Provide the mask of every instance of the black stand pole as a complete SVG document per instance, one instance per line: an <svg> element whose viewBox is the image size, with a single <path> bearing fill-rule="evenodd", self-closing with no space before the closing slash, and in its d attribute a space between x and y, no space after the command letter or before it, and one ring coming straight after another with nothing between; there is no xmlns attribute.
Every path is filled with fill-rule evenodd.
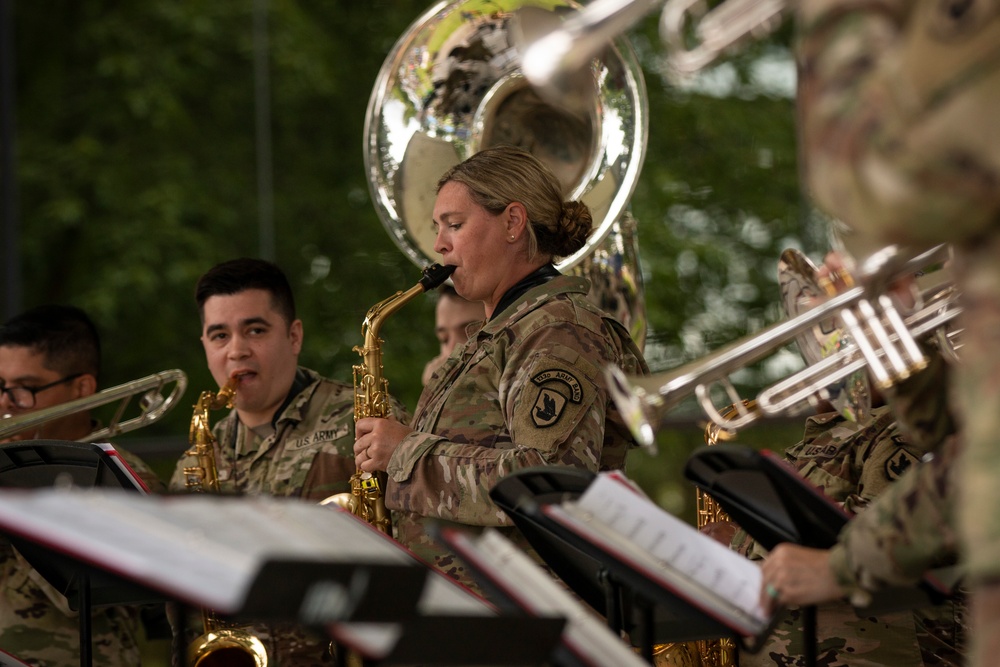
<svg viewBox="0 0 1000 667"><path fill-rule="evenodd" d="M810 605L802 608L803 614L803 641L804 661L805 667L816 667L818 653L817 640L817 609L815 605Z"/></svg>
<svg viewBox="0 0 1000 667"><path fill-rule="evenodd" d="M80 639L80 661L81 667L92 667L92 630L91 607L91 596L89 576L82 572L79 576L78 604Z"/></svg>

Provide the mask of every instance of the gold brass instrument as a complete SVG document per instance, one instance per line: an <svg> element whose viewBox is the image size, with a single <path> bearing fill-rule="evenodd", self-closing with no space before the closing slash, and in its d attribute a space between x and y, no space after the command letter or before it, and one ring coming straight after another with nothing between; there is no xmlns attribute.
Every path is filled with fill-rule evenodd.
<svg viewBox="0 0 1000 667"><path fill-rule="evenodd" d="M214 613L208 609L202 609L204 632L187 647L187 665L191 667L266 667L268 662L266 650L260 639L243 629L224 627ZM184 468L185 485L190 491L216 493L220 491L215 455L216 439L212 433L209 415L210 411L225 408L232 408L239 380L233 376L217 393L207 390L202 392L195 406L189 433L190 448L184 454L197 460L197 465Z"/></svg>
<svg viewBox="0 0 1000 667"><path fill-rule="evenodd" d="M614 367L606 370L611 394L639 443L653 448L656 431L664 426L667 414L692 392L711 421L728 430L738 430L764 416L793 413L805 405L830 398L828 387L865 368L878 388L888 388L926 366L926 360L916 341L936 334L959 314L958 293L949 280L919 294L916 305L905 314L900 312L892 298L884 293L889 284L945 262L951 249L944 244L913 255L893 245L871 255L859 268L856 285L789 319L783 320L753 335L731 343L708 356L671 371L644 377L630 377ZM812 328L828 326L833 320L849 334L852 345L844 346L760 393L756 399L757 410L747 410L728 376L759 361L787 345ZM720 386L737 412L725 416L715 405L712 388Z"/></svg>
<svg viewBox="0 0 1000 667"><path fill-rule="evenodd" d="M787 0L725 0L709 10L706 0L621 0L594 0L560 26L526 45L524 49L523 65L525 77L546 97L557 97L612 39L624 33L660 5L664 5L660 20L660 36L668 52L667 63L668 71L679 79L696 73L748 39L763 37L780 25L782 17L789 4Z"/></svg>
<svg viewBox="0 0 1000 667"><path fill-rule="evenodd" d="M627 209L645 156L648 131L647 97L641 67L628 40L612 39L591 63L591 68L555 101L542 99L523 76L518 44L548 25L557 25L581 7L575 0L509 0L502 3L484 3L479 0L439 1L412 23L387 55L372 90L365 120L365 161L372 201L386 230L405 255L420 268L436 261L431 220L437 179L451 167L483 149L505 143L523 148L548 166L559 179L566 199L583 201L592 211L595 228L583 249L556 264L560 271L583 275L592 282L590 299L622 321L640 346L645 339L646 323L636 224Z"/></svg>
<svg viewBox="0 0 1000 667"><path fill-rule="evenodd" d="M80 412L91 410L117 401L118 405L107 426L95 430L79 441L90 442L106 439L147 426L157 421L173 408L187 387L187 376L183 371L174 369L164 371L103 390L92 395L14 417L6 417L0 420L0 441L27 430L41 426L47 422ZM137 416L123 419L132 399L139 396L137 404L140 412ZM173 389L164 397L163 390L173 382Z"/></svg>
<svg viewBox="0 0 1000 667"><path fill-rule="evenodd" d="M438 287L455 271L456 267L434 264L424 269L421 280L407 291L399 291L390 297L379 302L369 309L362 325L363 346L353 348L362 358L362 364L353 366L354 384L354 420L369 417L385 418L391 415L387 380L383 374L382 353L383 340L379 338L379 331L385 319L418 295ZM378 475L358 469L350 478L351 492L347 494L337 494L326 499L321 504L331 503L341 506L388 535L392 535L391 520L385 505L382 484Z"/></svg>
<svg viewBox="0 0 1000 667"><path fill-rule="evenodd" d="M702 640L691 642L673 642L654 646L654 665L679 665L696 664L700 667L738 667L738 651L734 640L729 637L713 640ZM731 522L731 518L710 495L696 488L697 527L700 531L710 524ZM704 439L706 446L711 446L731 439L736 436L735 431L728 430L711 421L705 428ZM741 401L741 406L731 406L722 414L727 415L735 415L742 409L752 413L757 409L754 401Z"/></svg>

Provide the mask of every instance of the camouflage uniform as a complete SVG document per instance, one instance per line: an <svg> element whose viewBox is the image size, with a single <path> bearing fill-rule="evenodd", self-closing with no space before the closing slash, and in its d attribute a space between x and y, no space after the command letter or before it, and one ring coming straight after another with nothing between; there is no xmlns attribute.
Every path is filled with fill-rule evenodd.
<svg viewBox="0 0 1000 667"><path fill-rule="evenodd" d="M349 491L349 479L356 469L353 451L354 438L353 417L353 387L323 378L311 370L299 369L287 402L279 409L273 422L274 432L263 438L240 422L235 409L212 428L217 441L215 457L222 493L295 497L317 502L333 494ZM249 630L264 642L270 660L269 667L309 667L332 663L327 651L329 640L289 625L261 625L254 626ZM194 457L182 457L175 469L170 485L171 490L185 491L184 467L198 464Z"/></svg>
<svg viewBox="0 0 1000 667"><path fill-rule="evenodd" d="M804 155L811 188L820 203L853 227L885 241L920 244L952 241L958 254L952 268L963 294L964 356L968 360L956 379L956 405L963 413L968 452L963 458L962 485L969 511L963 525L971 575L980 581L1000 578L1000 521L985 521L981 509L996 506L1000 500L1000 449L996 445L1000 416L1000 352L995 340L1000 327L1000 237L997 224L1000 214L1000 136L994 116L1000 105L1000 8L995 0L948 3L935 0L843 3L836 0L810 0L800 5L802 80L801 102Z"/></svg>
<svg viewBox="0 0 1000 667"><path fill-rule="evenodd" d="M918 463L922 452L903 440L893 414L887 407L873 409L869 419L862 423L849 421L836 412L811 417L807 420L803 441L785 450L785 457L803 476L852 513L861 511ZM939 606L861 618L848 603L834 602L817 606L817 664L826 666L843 665L961 665L961 604L950 602ZM803 660L801 609L791 608L785 611L760 652L753 654L740 653L739 664L743 667L762 665L801 665ZM756 560L765 556L764 551L741 530L734 539L734 547ZM851 522L863 520L870 510L866 510Z"/></svg>
<svg viewBox="0 0 1000 667"><path fill-rule="evenodd" d="M0 648L33 667L80 667L80 638L78 613L70 609L68 600L47 582L8 542L0 543ZM93 664L111 667L135 667L140 664L138 608L113 605L109 607L95 607L92 611L91 641ZM163 492L164 485L140 458L120 448L115 449L152 492Z"/></svg>
<svg viewBox="0 0 1000 667"><path fill-rule="evenodd" d="M404 439L389 461L386 504L397 515L397 538L418 555L464 583L471 583L461 564L426 535L426 526L433 521L450 522L468 527L496 526L531 553L524 539L513 528L510 519L489 500L489 491L502 476L519 469L546 464L574 466L594 471L624 468L627 452L635 443L607 392L603 368L612 363L631 373L647 372L643 357L622 326L587 302L588 281L577 277L558 276L527 291L479 330L440 367L422 393L411 425L416 430Z"/></svg>
<svg viewBox="0 0 1000 667"><path fill-rule="evenodd" d="M1000 329L1000 186L1000 138L995 117L1000 105L1000 8L995 0L944 3L937 0L886 0L872 1L806 0L797 7L800 29L800 104L803 156L810 188L820 204L854 228L880 241L920 245L951 242L957 254L951 266L962 294L963 363L952 386L966 450L958 460L961 494L958 518L971 585L986 585L995 598L1000 580L1000 521L989 511L1000 503L1000 447L997 442L1000 423L1000 351L996 338ZM997 635L999 627L973 633L978 638ZM996 656L978 656L975 664L986 664Z"/></svg>

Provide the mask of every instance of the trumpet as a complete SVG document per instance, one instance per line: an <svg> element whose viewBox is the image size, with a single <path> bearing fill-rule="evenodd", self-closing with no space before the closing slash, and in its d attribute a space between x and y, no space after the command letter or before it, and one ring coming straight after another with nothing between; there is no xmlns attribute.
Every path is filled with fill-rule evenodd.
<svg viewBox="0 0 1000 667"><path fill-rule="evenodd" d="M92 442L111 438L152 424L169 412L186 389L188 376L178 369L164 371L103 390L94 394L15 417L8 417L0 420L0 441L53 420L113 403L117 401L118 405L107 426L97 429L79 440L79 442ZM132 399L137 396L139 415L123 419ZM164 389L173 383L173 388L167 395L163 395Z"/></svg>
<svg viewBox="0 0 1000 667"><path fill-rule="evenodd" d="M612 397L639 443L653 449L656 432L664 426L667 414L693 392L708 418L724 430L738 430L763 417L791 413L805 404L830 399L829 387L860 370L867 370L876 386L885 390L925 367L927 360L916 341L941 332L961 311L958 292L949 280L918 294L917 304L906 316L900 312L891 297L883 292L893 282L945 261L951 249L945 244L914 254L892 245L872 255L860 268L856 285L797 315L772 325L756 334L736 341L703 358L672 371L643 377L629 377L618 368L607 368L606 375ZM851 344L840 346L822 359L761 392L755 400L756 410L746 408L729 376L786 346L812 328L838 320L848 335ZM735 411L725 413L716 407L711 388L721 387ZM954 346L952 334L938 337Z"/></svg>
<svg viewBox="0 0 1000 667"><path fill-rule="evenodd" d="M789 4L787 0L726 0L709 10L704 0L619 0L595 0L552 30L523 47L523 71L525 78L543 94L547 91L554 97L568 87L567 82L599 55L613 38L627 31L663 3L659 27L660 37L668 52L668 69L679 78L697 73L748 39L764 37L778 27Z"/></svg>

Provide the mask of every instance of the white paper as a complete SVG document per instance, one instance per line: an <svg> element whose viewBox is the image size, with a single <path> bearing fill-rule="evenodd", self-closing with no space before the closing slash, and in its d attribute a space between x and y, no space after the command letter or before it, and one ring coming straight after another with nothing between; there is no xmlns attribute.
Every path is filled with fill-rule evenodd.
<svg viewBox="0 0 1000 667"><path fill-rule="evenodd" d="M601 473L576 501L551 508L553 518L574 524L577 529L588 532L591 538L604 542L645 569L647 574L663 577L663 583L692 602L703 604L705 609L739 623L743 633L753 634L766 624L768 616L759 605L759 594L762 580L759 565L730 550L690 525L665 511L636 490L617 473Z"/></svg>

